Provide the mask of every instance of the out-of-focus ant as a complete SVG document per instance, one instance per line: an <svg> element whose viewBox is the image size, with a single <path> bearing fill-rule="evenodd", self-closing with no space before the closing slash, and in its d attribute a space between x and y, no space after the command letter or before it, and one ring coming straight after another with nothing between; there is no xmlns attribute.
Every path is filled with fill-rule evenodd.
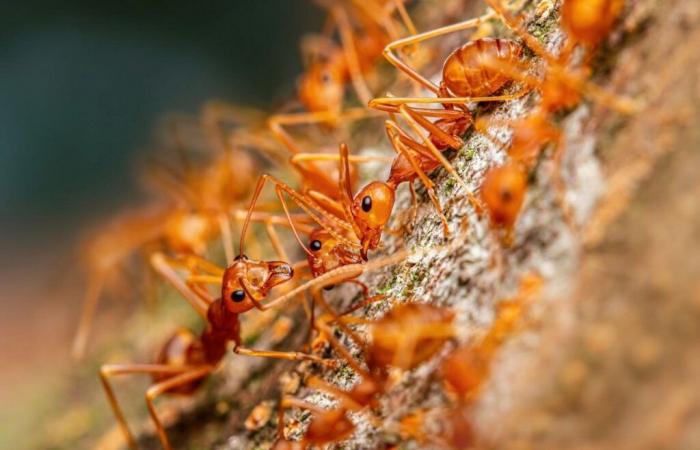
<svg viewBox="0 0 700 450"><path fill-rule="evenodd" d="M496 317L486 333L474 342L458 346L441 364L441 374L445 385L456 401L456 406L445 408L445 414L448 424L447 431L441 442L448 447L456 450L473 447L476 435L472 427L469 413L471 408L490 376L492 364L496 355L508 338L514 334L521 326L521 320L529 305L541 292L543 280L537 275L527 273L521 279L517 294L512 298L500 301L497 306Z"/></svg>
<svg viewBox="0 0 700 450"><path fill-rule="evenodd" d="M321 37L306 40L302 50L311 56L309 65L299 82L299 99L310 112L327 111L338 114L343 108L345 85L350 81L359 99L366 105L372 96L363 75L372 70L387 42L398 37L399 32L392 16L394 10L398 10L401 19L410 33L415 32L415 28L404 6L404 0L391 0L387 2L352 0L348 2L322 1L317 2L329 12L329 20ZM341 42L341 47L334 43L328 38L337 29Z"/></svg>

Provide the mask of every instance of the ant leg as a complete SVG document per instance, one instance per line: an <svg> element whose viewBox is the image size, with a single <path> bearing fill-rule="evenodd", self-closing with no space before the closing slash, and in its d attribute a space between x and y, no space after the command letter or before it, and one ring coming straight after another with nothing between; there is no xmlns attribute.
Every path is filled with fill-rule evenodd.
<svg viewBox="0 0 700 450"><path fill-rule="evenodd" d="M513 94L507 94L483 97L377 97L370 101L368 106L371 108L386 111L395 112L399 110L396 106L407 104L429 104L454 105L463 105L469 103L494 102L499 102L510 101L518 99L531 92L531 86L526 86ZM434 112L430 114L425 114L427 116L437 116ZM487 59L481 62L487 65ZM422 110L423 114L430 110ZM540 84L539 79L536 85Z"/></svg>
<svg viewBox="0 0 700 450"><path fill-rule="evenodd" d="M430 121L426 119L423 115L407 105L399 105L399 111L405 119L409 116L419 125L431 134L447 142L452 149L459 150L464 146L463 140L458 136L450 134L440 128ZM456 119L451 119L456 121L462 118L467 118L471 124L473 122L471 114L467 112L460 112L460 116ZM424 141L425 140L431 141L420 134ZM434 150L441 154L437 149Z"/></svg>
<svg viewBox="0 0 700 450"><path fill-rule="evenodd" d="M287 217L282 215L261 211L253 211L251 215L251 222L253 222L274 225L279 225L287 227L290 227ZM313 231L314 227L310 224L314 223L312 219L305 214L289 214L298 230L303 234L307 234ZM235 220L240 221L244 221L247 216L247 211L240 210L236 210L232 213Z"/></svg>
<svg viewBox="0 0 700 450"><path fill-rule="evenodd" d="M246 356L262 357L295 361L301 361L306 360L329 366L333 366L336 364L335 360L327 360L314 355L300 352L282 351L260 350L251 349L241 346L237 346L233 348L234 353Z"/></svg>
<svg viewBox="0 0 700 450"><path fill-rule="evenodd" d="M363 298L361 302L345 311L336 315L340 316L344 316L349 314L363 307L375 302L383 300L386 297L382 294L371 296L369 294L369 287L364 283L358 280L348 280L347 283L352 283L357 285L360 287Z"/></svg>
<svg viewBox="0 0 700 450"><path fill-rule="evenodd" d="M405 4L405 0L393 0L392 2L394 5L396 10L398 11L402 21L408 32L413 35L417 34L417 30L411 18L406 9Z"/></svg>
<svg viewBox="0 0 700 450"><path fill-rule="evenodd" d="M449 136L433 124L411 110L411 108L403 104L400 109L402 115L409 124L413 130L421 139L434 158L451 174L464 189L470 203L479 216L483 208L466 183L440 151L436 147L430 138L424 134L420 128L421 124L427 131L439 136L444 135ZM420 124L417 118L420 117Z"/></svg>
<svg viewBox="0 0 700 450"><path fill-rule="evenodd" d="M301 153L302 151L296 142L285 128L287 126L312 125L326 122L331 125L335 125L344 122L352 122L376 115L365 108L352 108L339 113L332 111L322 111L298 113L280 114L272 115L268 120L268 127L278 141L285 146L286 149L293 154Z"/></svg>
<svg viewBox="0 0 700 450"><path fill-rule="evenodd" d="M173 261L174 264L185 268L190 271L198 271L200 270L208 274L221 277L224 273L225 269L207 260L200 256L191 254L187 254L176 257Z"/></svg>
<svg viewBox="0 0 700 450"><path fill-rule="evenodd" d="M397 56L393 51L409 45L416 44L435 37L470 28L477 27L490 18L494 17L493 13L486 14L466 21L432 30L397 40L392 42L386 46L383 52L384 57L393 65L414 80L436 94L439 94L439 87L420 74L413 68Z"/></svg>
<svg viewBox="0 0 700 450"><path fill-rule="evenodd" d="M350 246L359 247L358 242L351 242L336 231L333 227L329 226L329 222L338 227L350 231L354 231L353 227L346 221L323 210L309 197L296 191L280 180L269 174L262 174L259 180L249 208L249 214L250 214L261 191L267 181L270 181L291 197L294 202L315 222L330 234L336 239ZM241 240L243 241L249 220L248 217L242 231Z"/></svg>
<svg viewBox="0 0 700 450"><path fill-rule="evenodd" d="M290 260L281 242L281 240L272 222L266 222L265 225L267 234L270 239L271 244L277 255L280 260L284 261L288 261ZM296 230L290 217L290 224L296 232Z"/></svg>
<svg viewBox="0 0 700 450"><path fill-rule="evenodd" d="M356 342L358 346L364 347L364 343L357 334L353 331L343 322L341 317L325 300L320 290L316 289L311 291L312 293L312 297L332 318L334 322L338 324L342 331L351 337L352 340ZM327 334L329 329L322 320L315 327Z"/></svg>
<svg viewBox="0 0 700 450"><path fill-rule="evenodd" d="M153 401L160 395L179 386L193 382L206 376L213 371L213 367L208 366L194 369L175 376L166 380L153 385L149 387L145 395L146 403L152 420L154 424L160 440L163 446L167 450L172 450L171 446L164 428L158 416Z"/></svg>
<svg viewBox="0 0 700 450"><path fill-rule="evenodd" d="M231 230L231 225L227 213L223 213L218 216L218 221L221 234L222 243L227 263L227 265L232 265L234 258L234 254Z"/></svg>
<svg viewBox="0 0 700 450"><path fill-rule="evenodd" d="M446 217L444 215L440 204L434 191L434 184L421 168L411 151L403 144L399 138L402 132L396 123L388 120L385 125L393 147L398 153L406 157L414 171L426 188L429 196L437 211L443 225L444 236L449 236L450 232Z"/></svg>
<svg viewBox="0 0 700 450"><path fill-rule="evenodd" d="M352 211L353 195L351 183L349 159L349 150L347 145L342 141L339 146L339 154L340 158L338 170L339 170L339 187L341 204L345 213L346 221L351 224L356 236L361 239L363 235L362 231L357 224L354 218ZM366 260L365 249L361 250Z"/></svg>
<svg viewBox="0 0 700 450"><path fill-rule="evenodd" d="M116 375L133 374L178 374L188 371L192 367L182 366L178 367L174 366L154 364L110 364L101 366L99 373L100 380L115 417L125 437L130 448L137 449L136 441L128 426L127 422L108 378Z"/></svg>
<svg viewBox="0 0 700 450"><path fill-rule="evenodd" d="M485 0L487 4L491 7L500 18L503 23L520 37L533 52L544 59L549 63L556 63L556 58L549 52L548 52L540 42L526 30L526 27L522 18L514 16L509 12L506 9L502 3L502 0Z"/></svg>
<svg viewBox="0 0 700 450"><path fill-rule="evenodd" d="M323 209L338 217L344 217L345 213L342 204L338 201L326 195L321 192L313 190L309 190L304 192L315 202Z"/></svg>
<svg viewBox="0 0 700 450"><path fill-rule="evenodd" d="M289 160L295 163L309 161L339 161L340 157L338 153L297 153ZM348 161L354 164L372 162L383 162L387 163L392 162L393 159L389 157L376 155L348 155Z"/></svg>
<svg viewBox="0 0 700 450"><path fill-rule="evenodd" d="M386 296L382 294L379 294L374 296L366 296L364 300L356 305L341 313L340 312L340 316L345 316L350 314L356 311L369 305L386 299Z"/></svg>
<svg viewBox="0 0 700 450"><path fill-rule="evenodd" d="M90 276L83 303L79 324L73 340L72 351L72 357L76 360L80 360L84 356L89 334L95 314L100 296L106 280L106 274L100 273L99 276Z"/></svg>
<svg viewBox="0 0 700 450"><path fill-rule="evenodd" d="M357 361L349 352L335 337L331 328L324 323L319 323L319 327L326 337L333 348L348 364L359 376L368 379L372 379L370 373L362 367L360 365ZM364 351L365 345L363 341L362 341L353 333L352 338ZM345 329L349 330L346 325Z"/></svg>
<svg viewBox="0 0 700 450"><path fill-rule="evenodd" d="M344 54L354 89L365 106L371 100L372 96L362 72L355 44L356 39L347 15L343 8L336 6L331 6L331 13L336 20Z"/></svg>
<svg viewBox="0 0 700 450"><path fill-rule="evenodd" d="M198 313L204 318L206 318L208 306L215 300L209 296L206 299L201 297L189 287L178 275L172 267L167 261L164 255L160 253L154 253L149 260L154 270L182 295L195 310Z"/></svg>

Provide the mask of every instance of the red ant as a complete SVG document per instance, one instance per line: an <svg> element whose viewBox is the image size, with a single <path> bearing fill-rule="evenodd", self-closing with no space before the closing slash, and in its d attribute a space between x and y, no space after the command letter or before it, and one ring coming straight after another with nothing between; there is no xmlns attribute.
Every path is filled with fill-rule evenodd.
<svg viewBox="0 0 700 450"><path fill-rule="evenodd" d="M137 448L136 442L128 427L108 379L114 375L133 374L150 374L155 383L146 391L146 401L150 415L163 447L167 450L172 448L153 404L155 398L164 393L191 394L216 367L225 355L227 343L231 341L235 344L234 352L242 355L267 357L294 360L306 359L317 362L329 363L314 356L296 352L260 351L241 347L239 315L255 307L260 297L265 295L274 287L290 280L293 275L292 267L283 262L252 261L243 257L239 258L224 273L221 296L207 304L200 292L193 290L180 280L161 254L154 254L151 259L154 269L177 289L207 321L207 326L199 337L189 330L180 330L164 344L154 364L123 364L101 366L100 373L102 383L115 415L131 448Z"/></svg>
<svg viewBox="0 0 700 450"><path fill-rule="evenodd" d="M477 18L429 31L392 42L384 50L385 57L395 66L421 85L436 94L437 98L403 98L389 97L373 99L370 103L371 107L394 114L399 113L416 135L420 138L418 142L401 129L395 121L391 120L386 123L387 132L394 147L403 157L402 165L407 166L407 162L411 162L413 177L419 176L428 188L429 194L440 216L447 234L447 223L433 190L433 184L424 174L441 164L454 176L465 189L474 208L480 213L481 206L465 183L442 154L447 148L460 149L465 145L461 137L472 125L474 119L465 104L471 102L512 100L526 93L524 89L515 94L495 96L496 92L513 79L505 73L484 63L492 58L507 66L519 63L523 47L514 41L506 39L483 38L471 41L456 49L445 60L442 72L442 80L438 86L427 79L392 52L397 49L446 34L478 26L495 15L490 13ZM410 107L409 104L435 103L443 105L444 110ZM431 116L438 119L434 122L430 121Z"/></svg>
<svg viewBox="0 0 700 450"><path fill-rule="evenodd" d="M359 191L353 198L351 190L348 148L345 144L340 144L340 151L339 190L340 203L331 210L321 208L314 199L308 195L296 191L280 180L268 174L261 176L253 198L253 204L267 181L276 185L276 193L286 212L287 210L284 194L288 195L327 233L335 239L338 243L357 250L363 260L367 261L367 252L378 247L383 227L389 221L394 201L394 189L385 183L377 182L372 182ZM313 256L312 252L302 243L307 255ZM301 243L301 238L296 234L297 240Z"/></svg>

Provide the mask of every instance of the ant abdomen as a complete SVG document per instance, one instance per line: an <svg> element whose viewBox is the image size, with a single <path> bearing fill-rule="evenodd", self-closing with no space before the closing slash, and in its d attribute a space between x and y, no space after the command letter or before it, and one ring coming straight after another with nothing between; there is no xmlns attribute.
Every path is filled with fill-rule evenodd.
<svg viewBox="0 0 700 450"><path fill-rule="evenodd" d="M487 97L502 88L507 82L512 81L510 77L494 67L493 60L506 67L515 66L519 64L522 51L522 46L514 40L495 38L481 38L467 43L451 53L445 61L443 68L443 84L452 94L462 97Z"/></svg>
<svg viewBox="0 0 700 450"><path fill-rule="evenodd" d="M159 352L155 361L157 365L180 366L193 366L205 363L204 351L201 341L191 330L184 328L180 328L164 343ZM199 386L203 379L199 379L179 386L168 392L177 394L186 395L193 393ZM170 373L154 373L152 378L155 383L161 382L173 377L176 374Z"/></svg>

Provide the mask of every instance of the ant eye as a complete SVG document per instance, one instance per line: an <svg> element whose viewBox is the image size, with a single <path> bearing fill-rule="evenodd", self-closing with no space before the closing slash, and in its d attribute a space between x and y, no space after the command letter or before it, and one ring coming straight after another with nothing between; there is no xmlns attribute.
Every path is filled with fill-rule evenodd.
<svg viewBox="0 0 700 450"><path fill-rule="evenodd" d="M240 290L233 291L230 296L231 300L235 302L240 302L244 300L245 298L245 293L244 291L239 289Z"/></svg>
<svg viewBox="0 0 700 450"><path fill-rule="evenodd" d="M234 260L236 261L239 260L246 260L248 259L246 255L243 254L241 255L236 256Z"/></svg>
<svg viewBox="0 0 700 450"><path fill-rule="evenodd" d="M324 72L321 74L321 82L325 84L326 84L330 83L331 79L330 73Z"/></svg>
<svg viewBox="0 0 700 450"><path fill-rule="evenodd" d="M311 250L316 251L320 250L322 247L322 243L318 240L313 240L310 244L310 246Z"/></svg>
<svg viewBox="0 0 700 450"><path fill-rule="evenodd" d="M362 202L361 207L364 212L368 212L371 210L372 206L372 200L370 196L365 196L362 200Z"/></svg>

